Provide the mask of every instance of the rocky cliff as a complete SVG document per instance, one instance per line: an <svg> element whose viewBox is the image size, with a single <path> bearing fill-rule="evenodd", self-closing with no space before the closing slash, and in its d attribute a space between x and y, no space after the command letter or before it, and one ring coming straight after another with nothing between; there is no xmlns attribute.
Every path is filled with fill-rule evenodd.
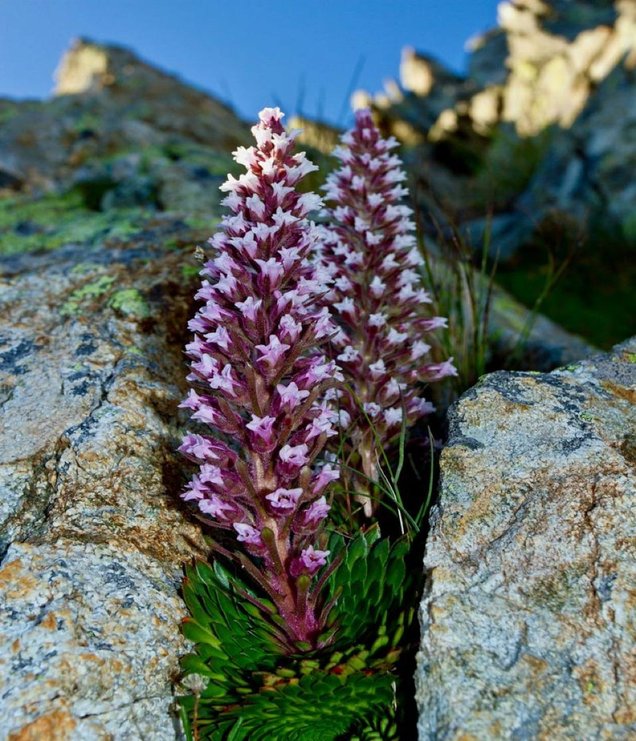
<svg viewBox="0 0 636 741"><path fill-rule="evenodd" d="M446 235L457 229L479 250L485 242L501 264L499 279L519 297L530 303L541 290L542 277L551 261L571 260L570 269L544 306L550 316L606 346L636 332L634 296L636 193L632 175L636 161L636 94L636 2L632 1L512 0L499 5L499 27L471 41L467 77L451 74L433 59L407 48L403 54L399 82L388 82L385 92L372 96L361 91L354 96L354 105L372 105L381 124L407 145L423 220L432 234L440 224ZM586 287L592 282L596 289L591 297Z"/></svg>

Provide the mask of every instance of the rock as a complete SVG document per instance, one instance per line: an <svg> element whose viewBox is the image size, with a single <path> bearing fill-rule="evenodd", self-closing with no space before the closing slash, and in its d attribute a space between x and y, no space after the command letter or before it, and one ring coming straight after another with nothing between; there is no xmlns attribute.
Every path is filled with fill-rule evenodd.
<svg viewBox="0 0 636 741"><path fill-rule="evenodd" d="M33 192L59 192L79 168L102 163L104 168L112 165L113 157L135 154L140 157L138 177L145 176L144 168L163 159L177 166L185 166L189 155L199 160L205 152L210 161L218 160L219 151L226 154L249 136L248 128L228 107L211 96L148 64L126 49L79 40L67 52L58 71L57 97L50 101L0 102L0 173L5 171L12 179L8 187L27 189ZM227 172L227 155L223 175Z"/></svg>
<svg viewBox="0 0 636 741"><path fill-rule="evenodd" d="M4 596L0 608L0 674L3 678L0 706L1 738L175 739L174 719L169 712L179 657L188 649L178 629L186 610L178 594L182 563L207 552L198 526L190 522L177 498L186 474L175 449L179 435L177 404L184 392L182 348L191 307L192 283L181 267L194 267L188 257L165 246L175 235L175 224L165 222L161 229L129 237L125 246L68 246L51 253L20 255L3 259L0 294L3 328L0 350L0 402L3 433L0 439L0 588ZM194 234L180 226L184 243Z"/></svg>
<svg viewBox="0 0 636 741"><path fill-rule="evenodd" d="M636 339L610 353L548 374L498 372L487 376L461 398L452 413L449 441L442 455L440 501L433 511L425 558L427 584L421 607L422 640L416 676L420 739L515 738L629 739L636 735L636 632L633 621L636 572Z"/></svg>
<svg viewBox="0 0 636 741"><path fill-rule="evenodd" d="M492 354L499 359L500 363L508 363L507 367L512 367L537 371L547 371L588 358L598 353L598 349L581 337L568 332L560 326L541 314L534 314L499 287L495 287L493 292L489 328L489 342Z"/></svg>
<svg viewBox="0 0 636 741"><path fill-rule="evenodd" d="M122 49L77 42L60 67L58 96L49 101L0 102L0 173L11 173L0 185L0 308L4 320L0 340L0 582L4 600L0 603L0 738L174 739L178 733L170 710L179 657L189 650L178 629L186 609L179 595L183 563L208 553L199 526L190 521L177 496L189 473L175 450L180 432L177 405L185 390L183 349L193 302L194 247L210 235L220 214L220 182L232 165L228 150L245 137L246 127L228 108Z"/></svg>
<svg viewBox="0 0 636 741"><path fill-rule="evenodd" d="M504 211L521 222L510 234L511 255L528 240L528 221L539 225L549 210L557 207L578 216L619 213L619 223L629 222L627 229L631 234L631 222L624 212L634 199L630 189L610 175L602 175L594 152L599 136L620 149L614 161L626 161L626 170L632 171L633 140L631 118L636 60L636 4L631 0L611 2L516 0L499 4L499 28L470 40L469 76L462 81L425 56L405 48L401 68L403 96L367 98L385 129L410 146L418 146L413 162L426 161L425 178L417 173L421 186L421 210L426 221L457 224L483 216L487 210ZM554 136L553 147L543 147L536 158L528 158L523 142L541 137L548 127L562 128L567 134ZM430 205L444 197L448 182L439 165L470 183L453 187L450 212ZM503 198L493 196L492 181L507 177L500 167L504 161L511 172L521 170L527 176L513 179ZM563 194L555 170L567 172L567 184L573 195ZM512 126L518 136L510 137L505 127ZM502 137L507 140L507 151L502 151ZM436 198L427 197L426 190L433 190ZM536 171L538 182L531 181ZM534 198L533 191L544 197Z"/></svg>
<svg viewBox="0 0 636 741"><path fill-rule="evenodd" d="M312 120L302 116L293 116L289 122L289 128L293 130L301 130L301 134L298 136L297 141L310 147L326 155L331 155L332 151L339 144L340 137L343 132L339 129L324 122Z"/></svg>
<svg viewBox="0 0 636 741"><path fill-rule="evenodd" d="M636 2L632 0L513 0L498 5L499 27L471 40L467 78L455 78L423 55L406 48L403 59L400 95L358 93L356 103L371 105L380 128L402 142L420 224L427 235L440 233L451 241L454 234L468 234L478 253L484 241L485 225L492 225L492 247L497 253L504 283L518 298L531 305L530 285L538 284L540 274L570 263L545 306L551 318L608 350L613 343L636 332L633 247L636 236L634 165L636 154L634 107L636 84ZM589 305L586 286L595 281L608 296ZM624 315L613 314L612 306L625 306ZM521 272L534 276L534 281L522 281Z"/></svg>
<svg viewBox="0 0 636 741"><path fill-rule="evenodd" d="M424 97L429 95L435 86L452 86L462 82L462 78L454 74L432 57L417 52L412 47L405 47L402 52L400 68L400 81L402 89L417 96Z"/></svg>
<svg viewBox="0 0 636 741"><path fill-rule="evenodd" d="M63 57L56 74L56 96L87 95L106 102L123 112L124 106L133 105L134 117L163 132L178 133L198 142L227 149L242 140L247 132L245 126L229 107L207 94L144 62L127 49L113 45L101 45L86 39L77 39Z"/></svg>

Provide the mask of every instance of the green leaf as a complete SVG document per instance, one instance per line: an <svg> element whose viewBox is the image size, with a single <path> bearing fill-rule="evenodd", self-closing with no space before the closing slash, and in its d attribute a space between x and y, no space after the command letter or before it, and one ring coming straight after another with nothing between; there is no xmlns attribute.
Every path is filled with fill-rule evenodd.
<svg viewBox="0 0 636 741"><path fill-rule="evenodd" d="M212 645L214 647L220 647L221 643L215 635L201 626L190 618L185 618L182 624L181 629L184 636L195 643L203 643Z"/></svg>

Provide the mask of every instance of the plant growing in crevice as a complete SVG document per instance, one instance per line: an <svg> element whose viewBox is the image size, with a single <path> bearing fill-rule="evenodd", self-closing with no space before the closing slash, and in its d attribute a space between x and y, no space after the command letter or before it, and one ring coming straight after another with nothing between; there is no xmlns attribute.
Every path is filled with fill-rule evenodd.
<svg viewBox="0 0 636 741"><path fill-rule="evenodd" d="M369 148L354 155L352 175L338 180L341 198L357 211L351 222L316 229L306 215L322 203L314 193L300 194L295 188L302 175L312 169L303 154L292 155L294 135L284 132L279 109L264 109L254 130L257 147L239 148L234 155L248 170L237 179L228 176L225 204L232 211L210 243L216 254L205 266L198 298L205 302L189 326L196 335L186 350L191 359L190 381L196 386L182 405L193 412L193 418L213 431L187 434L180 450L201 467L184 494L214 533L212 563L199 562L187 569L182 592L191 615L183 623L183 634L194 643L194 651L183 658L185 694L178 697L183 726L189 739L396 739L406 708L396 700L409 680L397 668L413 654L415 605L421 578L414 564L421 559L421 540L416 537L431 493L413 514L402 505L398 479L404 460L407 425L431 409L413 386L421 380L433 380L453 372L452 361L422 362L430 348L420 337L445 323L418 310L427 297L418 284L418 256L406 208L397 203L403 192L398 164L365 115L360 114L351 147ZM339 492L329 486L341 475L334 452L345 445L344 471L368 499L384 492L400 521L402 537L381 537L378 522L326 519ZM349 357L359 339L366 367L357 370ZM354 299L369 314L356 325L349 307ZM392 468L385 447L399 439L397 468ZM371 271L377 272L387 294L382 299ZM331 320L330 301L340 313L340 327ZM366 264L363 276L355 275L357 258ZM344 292L347 274L352 292Z"/></svg>
<svg viewBox="0 0 636 741"><path fill-rule="evenodd" d="M236 560L266 593L268 602L244 595L277 622L277 639L290 651L317 647L321 630L320 595L315 576L327 562L323 521L330 509L324 493L339 473L335 466L316 462L329 436L334 435L334 414L324 400L326 390L338 380L337 365L318 350L334 330L328 309L315 303L325 293L324 274L309 261L318 233L306 215L322 204L315 193L299 194L295 185L314 168L302 152L294 155L294 137L284 132L279 109L264 109L252 130L257 146L237 148L235 158L247 171L237 179L230 175L221 189L228 193L223 203L231 212L210 242L216 255L203 268L204 281L195 297L205 302L188 326L196 334L186 349L191 361L190 382L196 386L182 405L192 410L192 418L211 427L214 435L188 433L179 450L200 467L182 497L194 502L216 534L214 550L231 560Z"/></svg>

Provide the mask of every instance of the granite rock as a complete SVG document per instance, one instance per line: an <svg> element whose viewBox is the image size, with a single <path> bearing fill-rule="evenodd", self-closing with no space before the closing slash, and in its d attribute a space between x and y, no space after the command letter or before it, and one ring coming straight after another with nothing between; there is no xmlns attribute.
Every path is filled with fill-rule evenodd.
<svg viewBox="0 0 636 741"><path fill-rule="evenodd" d="M182 564L207 552L199 527L188 519L177 498L185 473L175 449L179 433L177 403L184 392L182 347L191 306L192 280L180 270L193 261L181 252L154 245L167 242L170 226L164 232L131 237L125 247L89 250L86 246L69 246L52 253L21 255L3 259L0 287L3 326L0 350L0 399L2 427L0 438L0 581L3 598L0 609L0 737L15 739L45 738L82 739L175 738L174 718L170 715L172 684L178 673L178 659L188 648L178 629L186 610L178 594Z"/></svg>
<svg viewBox="0 0 636 741"><path fill-rule="evenodd" d="M634 339L612 352L548 374L499 372L486 376L460 399L452 413L449 441L442 455L440 501L433 511L425 558L427 584L421 607L422 640L416 676L420 739L510 738L629 739L636 734L636 632L633 618L636 575L636 343Z"/></svg>

